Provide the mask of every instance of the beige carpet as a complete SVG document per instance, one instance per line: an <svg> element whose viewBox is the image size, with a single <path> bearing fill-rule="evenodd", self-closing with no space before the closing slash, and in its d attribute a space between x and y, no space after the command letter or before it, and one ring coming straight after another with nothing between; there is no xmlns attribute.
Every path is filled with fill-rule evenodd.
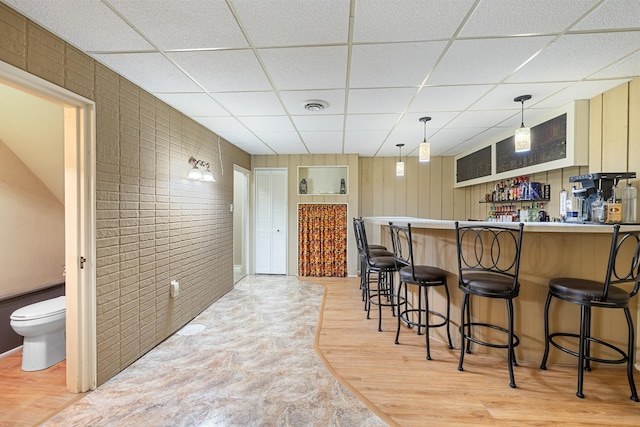
<svg viewBox="0 0 640 427"><path fill-rule="evenodd" d="M314 339L323 292L323 287L299 282L295 277L275 276L247 276L235 288L193 320L190 325L168 339L114 378L46 422L45 426L244 426L382 426L386 425L330 374L314 350Z"/></svg>

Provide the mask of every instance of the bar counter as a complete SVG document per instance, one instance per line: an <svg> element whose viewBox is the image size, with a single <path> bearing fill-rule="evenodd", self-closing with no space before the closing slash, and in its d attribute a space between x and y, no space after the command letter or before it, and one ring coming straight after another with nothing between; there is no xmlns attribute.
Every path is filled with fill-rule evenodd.
<svg viewBox="0 0 640 427"><path fill-rule="evenodd" d="M602 281L605 276L613 229L612 225L525 222L522 247L519 279L521 286L519 296L514 299L514 331L521 341L516 350L517 360L540 363L544 350L544 333L543 312L547 294L549 280L554 277L573 277ZM455 347L459 348L460 303L462 294L457 285L457 254L455 234L455 221L426 219L409 217L365 217L368 240L373 243L380 242L391 249L388 222L400 225L411 223L416 264L434 265L449 272L448 285L451 296L451 332ZM627 331L623 310L595 309L592 316L592 335L626 349ZM553 300L550 311L550 332L566 331L579 332L579 305ZM486 298L472 298L472 317L494 324L506 325L506 308L503 300L493 300ZM576 364L576 359L552 347L549 358L549 364ZM444 312L444 293L435 288L430 290L430 300L437 311ZM640 351L638 327L640 316L636 296L630 306L636 330L636 355ZM519 223L501 223L478 221L457 221L462 225L515 225ZM486 352L506 357L504 351L473 345L475 351ZM433 338L444 343L443 328L437 328L433 333ZM594 355L607 356L611 354L598 346L594 346ZM640 225L623 225L620 231L640 229ZM506 337L498 335L494 337L484 337L505 343Z"/></svg>

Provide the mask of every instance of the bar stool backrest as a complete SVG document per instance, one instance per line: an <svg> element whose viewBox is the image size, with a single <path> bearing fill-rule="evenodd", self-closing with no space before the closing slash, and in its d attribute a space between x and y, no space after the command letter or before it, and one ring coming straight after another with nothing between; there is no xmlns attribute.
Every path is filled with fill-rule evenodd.
<svg viewBox="0 0 640 427"><path fill-rule="evenodd" d="M365 227L363 218L354 218L354 227L356 231L357 238L357 245L359 239L359 244L358 249L361 253L362 257L366 260L367 264L369 262L370 256Z"/></svg>
<svg viewBox="0 0 640 427"><path fill-rule="evenodd" d="M606 301L610 286L634 282L634 287L630 293L630 297L635 296L639 289L640 273L640 230L620 232L621 225L617 224L614 226L606 276L604 282L603 296L602 299Z"/></svg>
<svg viewBox="0 0 640 427"><path fill-rule="evenodd" d="M389 225L393 250L394 256L396 263L396 268L399 269L407 266L411 266L413 280L416 281L415 273L413 249L412 242L411 225L404 226L394 225L391 221Z"/></svg>
<svg viewBox="0 0 640 427"><path fill-rule="evenodd" d="M476 225L462 226L455 222L456 232L458 264L460 281L468 273L489 273L508 277L513 280L512 291L516 291L518 287L518 277L524 224L520 223L517 227Z"/></svg>

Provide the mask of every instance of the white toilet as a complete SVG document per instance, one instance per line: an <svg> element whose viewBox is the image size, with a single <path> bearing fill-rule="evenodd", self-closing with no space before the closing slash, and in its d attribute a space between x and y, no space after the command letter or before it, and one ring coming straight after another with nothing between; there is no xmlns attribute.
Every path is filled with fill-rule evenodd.
<svg viewBox="0 0 640 427"><path fill-rule="evenodd" d="M24 337L22 360L22 371L35 371L45 369L65 359L66 355L66 345L65 322L66 315L65 296L54 298L29 305L16 310L10 317L10 324L15 332Z"/></svg>

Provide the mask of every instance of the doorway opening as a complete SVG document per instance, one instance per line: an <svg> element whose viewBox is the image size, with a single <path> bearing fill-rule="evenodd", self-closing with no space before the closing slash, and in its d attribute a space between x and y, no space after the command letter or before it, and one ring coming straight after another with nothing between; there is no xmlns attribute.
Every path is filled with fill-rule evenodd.
<svg viewBox="0 0 640 427"><path fill-rule="evenodd" d="M248 274L249 256L249 171L239 166L234 165L234 178L233 183L234 187L233 208L233 255L234 283L236 283Z"/></svg>
<svg viewBox="0 0 640 427"><path fill-rule="evenodd" d="M66 308L66 382L68 390L74 393L85 392L96 388L96 286L95 211L95 107L93 102L13 66L0 61L0 83L61 106L63 110L64 170L60 172L64 175L64 253Z"/></svg>

